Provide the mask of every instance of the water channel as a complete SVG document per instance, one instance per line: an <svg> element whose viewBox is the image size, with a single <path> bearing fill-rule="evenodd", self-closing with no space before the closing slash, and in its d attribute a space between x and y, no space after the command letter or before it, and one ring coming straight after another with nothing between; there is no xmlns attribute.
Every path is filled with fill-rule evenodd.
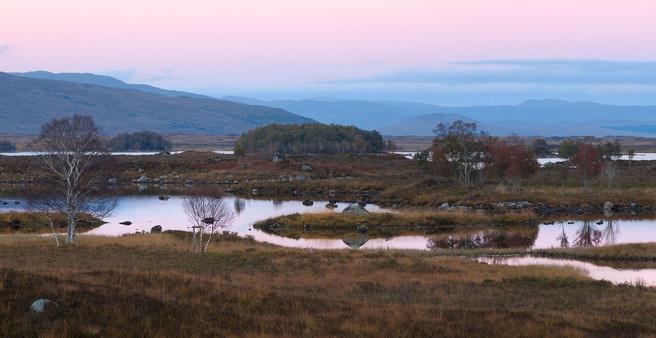
<svg viewBox="0 0 656 338"><path fill-rule="evenodd" d="M298 238L287 237L253 228L253 223L273 217L296 213L340 212L349 204L340 202L334 210L326 208L327 201L315 201L312 206L304 206L301 201L289 200L283 201L247 199L228 196L223 198L224 202L234 210L236 217L227 229L242 236L252 236L255 240L286 247L325 249L346 249L350 247L368 249L388 249L441 250L463 247L475 248L510 247L529 249L543 249L567 246L600 246L616 244L656 242L656 220L623 219L617 216L582 219L545 224L534 227L506 228L488 227L474 227L436 233L430 229L406 229L403 235L383 238L363 237L354 230L345 234L343 238ZM163 230L174 230L191 231L191 224L183 210L183 196L170 196L168 200L161 200L156 196L120 196L118 207L105 219L106 223L85 233L92 235L119 236L125 234L147 232L155 225L161 225ZM570 265L588 272L591 278L601 278L618 283L640 283L646 285L656 285L656 269L622 270L597 266L591 263L568 260L532 257L515 257L511 258L481 258L481 262L492 264L531 265ZM0 196L0 212L23 211L27 202L23 200ZM394 212L374 205L366 205L370 212ZM131 225L121 225L125 221L130 221Z"/></svg>

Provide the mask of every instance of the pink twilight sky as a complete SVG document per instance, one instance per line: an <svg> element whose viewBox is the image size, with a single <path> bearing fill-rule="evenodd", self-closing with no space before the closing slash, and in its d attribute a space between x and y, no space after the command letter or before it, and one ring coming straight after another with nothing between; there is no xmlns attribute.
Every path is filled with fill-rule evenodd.
<svg viewBox="0 0 656 338"><path fill-rule="evenodd" d="M20 72L43 70L54 72L86 72L111 75L131 83L146 83L172 89L306 86L335 81L372 77L406 71L434 71L463 66L462 61L501 60L590 59L620 61L651 61L656 59L656 2L652 0L344 0L315 1L311 0L183 0L0 0L0 72Z"/></svg>

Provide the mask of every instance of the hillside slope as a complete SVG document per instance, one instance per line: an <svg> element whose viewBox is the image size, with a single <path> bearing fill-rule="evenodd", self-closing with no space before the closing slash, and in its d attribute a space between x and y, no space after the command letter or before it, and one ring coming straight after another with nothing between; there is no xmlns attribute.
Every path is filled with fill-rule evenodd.
<svg viewBox="0 0 656 338"><path fill-rule="evenodd" d="M109 76L97 75L89 73L53 73L45 71L33 71L35 72L17 73L9 73L12 75L39 79L74 82L76 83L93 84L106 87L125 89L131 89L153 94L175 97L184 97L208 99L215 99L215 98L208 96L193 93L171 90L167 90L143 84L129 84Z"/></svg>
<svg viewBox="0 0 656 338"><path fill-rule="evenodd" d="M0 134L35 134L39 132L41 124L53 118L61 118L75 113L91 115L108 135L145 130L168 133L209 134L237 134L257 127L274 123L285 124L310 123L315 121L276 108L249 105L214 99L201 99L185 97L171 97L146 93L136 90L112 88L89 84L38 79L0 73Z"/></svg>

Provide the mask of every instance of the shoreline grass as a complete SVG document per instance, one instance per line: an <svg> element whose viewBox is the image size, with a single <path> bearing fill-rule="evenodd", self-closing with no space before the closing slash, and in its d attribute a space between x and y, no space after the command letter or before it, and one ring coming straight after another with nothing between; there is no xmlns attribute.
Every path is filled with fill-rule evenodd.
<svg viewBox="0 0 656 338"><path fill-rule="evenodd" d="M616 286L586 278L573 269L535 266L520 267L492 266L456 257L437 257L436 253L406 250L318 250L311 254L308 250L282 248L231 235L218 236L206 255L191 254L191 241L187 233L164 233L115 237L80 236L74 246L57 247L36 235L0 236L0 336L26 335L213 336L297 336L302 335L419 336L527 336L650 335L656 331L656 288ZM31 302L40 298L50 298L61 305L38 315L27 310ZM638 250L651 250L647 245Z"/></svg>

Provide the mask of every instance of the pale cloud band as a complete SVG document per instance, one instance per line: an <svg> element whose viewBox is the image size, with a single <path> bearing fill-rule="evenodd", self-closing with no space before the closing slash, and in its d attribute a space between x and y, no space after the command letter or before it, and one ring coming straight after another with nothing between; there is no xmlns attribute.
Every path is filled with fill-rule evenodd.
<svg viewBox="0 0 656 338"><path fill-rule="evenodd" d="M426 83L453 85L491 83L538 83L561 84L629 84L656 85L656 61L618 61L581 59L569 60L491 60L447 63L441 65L436 69L409 70L363 78L338 80L328 82L337 83Z"/></svg>

